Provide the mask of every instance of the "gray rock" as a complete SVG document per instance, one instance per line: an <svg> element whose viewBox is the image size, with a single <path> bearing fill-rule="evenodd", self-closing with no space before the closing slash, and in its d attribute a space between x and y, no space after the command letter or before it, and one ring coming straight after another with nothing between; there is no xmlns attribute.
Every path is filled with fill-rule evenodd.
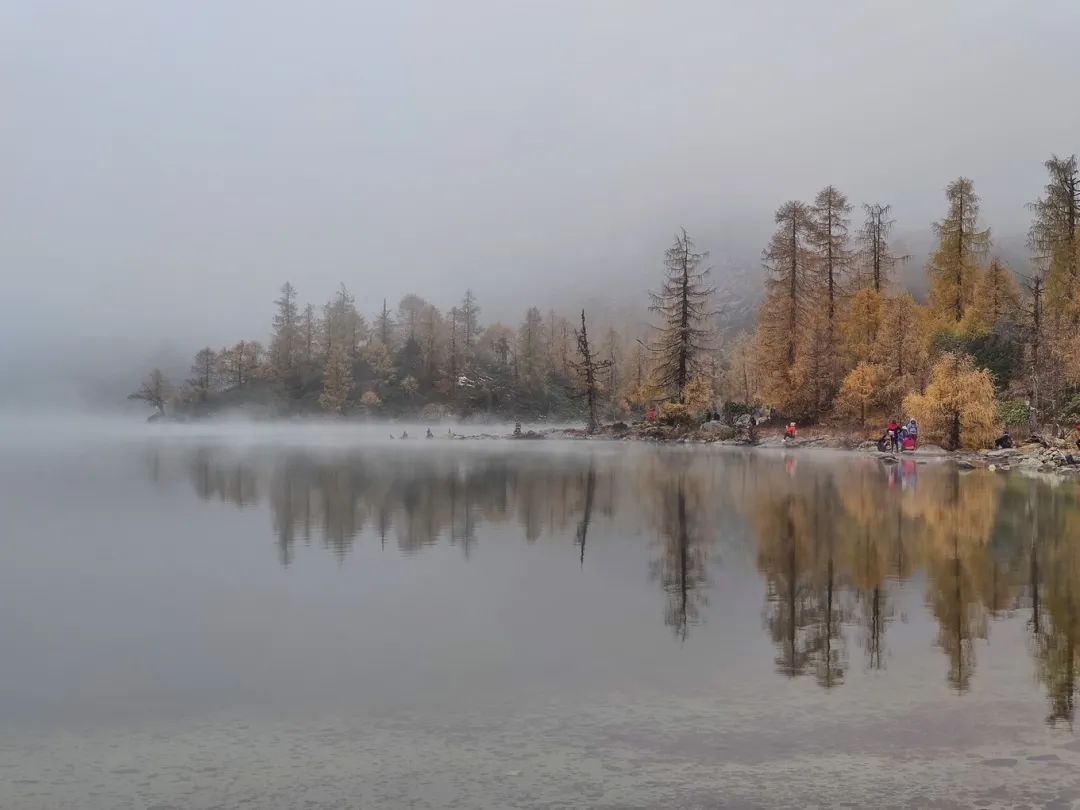
<svg viewBox="0 0 1080 810"><path fill-rule="evenodd" d="M939 446L932 444L925 444L915 449L915 455L924 456L944 456L948 455L948 452Z"/></svg>
<svg viewBox="0 0 1080 810"><path fill-rule="evenodd" d="M710 440L726 440L734 438L737 434L736 429L721 422L709 422L702 426L699 431L702 438Z"/></svg>

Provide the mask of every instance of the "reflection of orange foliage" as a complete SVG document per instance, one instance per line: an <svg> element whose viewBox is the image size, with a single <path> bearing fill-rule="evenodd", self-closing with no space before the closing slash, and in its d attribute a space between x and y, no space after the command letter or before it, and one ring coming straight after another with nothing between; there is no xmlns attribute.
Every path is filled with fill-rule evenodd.
<svg viewBox="0 0 1080 810"><path fill-rule="evenodd" d="M767 581L766 623L778 650L777 667L790 676L814 669L821 681L837 682L843 668L843 638L836 625L857 607L868 665L883 666L885 625L892 614L888 589L889 578L904 578L921 567L929 573L928 605L940 624L939 643L950 658L949 680L958 689L968 688L974 665L973 640L985 636L988 615L1011 607L1016 591L1016 571L993 554L987 544L995 525L1003 478L987 474L960 475L954 468L923 469L918 485L908 492L888 488L888 473L878 465L849 464L803 471L802 477L761 480L758 501L751 516L758 539L758 565Z"/></svg>
<svg viewBox="0 0 1080 810"><path fill-rule="evenodd" d="M729 553L713 554L719 543L740 537L743 525L753 531L755 560L766 587L763 623L775 647L775 667L787 676L812 675L825 687L844 682L849 637L861 639L867 667L885 666L895 583L926 573L926 606L938 624L937 643L948 659L948 682L961 691L972 684L978 640L987 637L992 617L1025 609L1036 673L1048 696L1050 721L1072 721L1080 672L1080 512L1075 489L979 471L964 473L949 465L919 465L916 480L890 488L890 467L854 456L833 463L811 453L722 455L696 448L637 449L558 456L472 452L411 455L396 449L324 456L296 452L270 457L211 448L182 451L182 472L203 499L222 499L244 508L268 500L282 561L287 564L299 543L318 542L344 556L358 537L395 543L403 553L416 553L437 542L457 544L469 555L482 524L515 524L514 537L533 541L546 536L564 544L590 568L584 540L599 516L626 521L626 527L652 526L657 538L651 573L663 590L664 619L680 637L698 620L708 591L708 564L724 565ZM150 468L155 480L170 480L168 460L157 457Z"/></svg>

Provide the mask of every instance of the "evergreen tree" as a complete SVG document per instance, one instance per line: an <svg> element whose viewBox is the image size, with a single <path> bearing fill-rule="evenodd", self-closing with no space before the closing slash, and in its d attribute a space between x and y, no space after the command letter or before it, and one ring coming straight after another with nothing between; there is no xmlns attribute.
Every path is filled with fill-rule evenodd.
<svg viewBox="0 0 1080 810"><path fill-rule="evenodd" d="M876 339L883 315L885 299L874 287L870 286L859 290L853 295L841 321L840 329L843 340L843 357L851 369L859 363L869 359Z"/></svg>
<svg viewBox="0 0 1080 810"><path fill-rule="evenodd" d="M461 304L457 309L460 321L461 341L467 354L470 351L476 338L480 332L479 319L480 308L471 289L467 289L463 297Z"/></svg>
<svg viewBox="0 0 1080 810"><path fill-rule="evenodd" d="M741 333L735 338L727 359L727 367L724 372L722 388L725 399L748 406L756 401L758 386L753 337L746 333Z"/></svg>
<svg viewBox="0 0 1080 810"><path fill-rule="evenodd" d="M685 387L694 375L710 334L706 323L711 314L708 308L714 289L707 284L709 269L700 267L708 254L695 252L693 243L684 229L675 238L673 245L665 252L665 278L658 292L650 293L652 303L650 310L660 316L652 349L656 357L656 383L681 401Z"/></svg>
<svg viewBox="0 0 1080 810"><path fill-rule="evenodd" d="M298 327L298 308L296 292L290 283L286 282L281 288L281 296L274 302L278 309L273 321L273 332L270 348L272 368L278 379L283 381L289 378L294 371L299 340Z"/></svg>
<svg viewBox="0 0 1080 810"><path fill-rule="evenodd" d="M881 320L869 360L884 369L886 382L882 394L886 403L894 408L899 406L904 395L910 391L918 388L928 360L927 341L924 323L925 313L908 293L894 298L885 298Z"/></svg>
<svg viewBox="0 0 1080 810"><path fill-rule="evenodd" d="M205 402L216 387L217 368L218 364L217 355L210 347L206 347L196 354L190 370L191 376L188 381L188 385L196 399L201 402Z"/></svg>
<svg viewBox="0 0 1080 810"><path fill-rule="evenodd" d="M845 195L830 184L820 191L815 199L811 212L812 225L808 234L809 245L815 257L814 263L815 287L824 304L830 343L834 334L840 299L851 270L854 255L849 246L849 218L851 207Z"/></svg>
<svg viewBox="0 0 1080 810"><path fill-rule="evenodd" d="M341 413L345 407L353 389L352 371L348 353L348 348L345 344L337 343L327 358L323 373L323 386L319 401L319 405L326 411L332 413Z"/></svg>
<svg viewBox="0 0 1080 810"><path fill-rule="evenodd" d="M534 384L540 382L543 378L547 348L544 344L543 320L540 311L536 307L532 307L527 310L525 318L518 332L517 341L517 359L518 373L527 383Z"/></svg>
<svg viewBox="0 0 1080 810"><path fill-rule="evenodd" d="M837 340L840 305L852 267L854 254L849 245L849 216L851 207L845 196L831 184L820 191L811 210L812 226L807 237L814 258L811 264L815 300L820 301L813 320L815 349L812 376L816 407L819 411L828 407L840 383L841 371Z"/></svg>
<svg viewBox="0 0 1080 810"><path fill-rule="evenodd" d="M1025 299L1022 308L1025 357L1028 379L1028 390L1033 426L1037 425L1042 413L1044 382L1046 378L1046 349L1045 282L1042 271L1026 278L1024 284Z"/></svg>
<svg viewBox="0 0 1080 810"><path fill-rule="evenodd" d="M968 313L971 330L987 332L1010 327L1017 324L1020 298L1020 289L1010 269L995 257L990 263L985 273L981 275L976 286L972 305Z"/></svg>
<svg viewBox="0 0 1080 810"><path fill-rule="evenodd" d="M418 330L426 311L431 305L419 296L411 293L402 297L398 305L398 323L401 327L406 338L410 337L416 339Z"/></svg>
<svg viewBox="0 0 1080 810"><path fill-rule="evenodd" d="M374 333L377 339L385 346L392 351L393 348L393 340L395 325L393 318L387 306L386 300L384 297L381 311L375 321Z"/></svg>
<svg viewBox="0 0 1080 810"><path fill-rule="evenodd" d="M304 364L309 365L314 362L315 357L318 323L314 313L314 307L309 303L304 307L299 320L299 334L301 343L299 358Z"/></svg>
<svg viewBox="0 0 1080 810"><path fill-rule="evenodd" d="M218 352L218 364L223 384L237 388L241 387L247 383L258 367L258 358L261 347L256 341L240 341L231 347Z"/></svg>
<svg viewBox="0 0 1080 810"><path fill-rule="evenodd" d="M975 194L972 181L962 176L946 187L948 210L945 218L933 225L940 244L930 261L929 272L931 279L930 308L937 320L944 325L955 327L961 323L968 308L972 304L981 259L988 249L990 242L990 230L978 230L979 197Z"/></svg>
<svg viewBox="0 0 1080 810"><path fill-rule="evenodd" d="M461 369L461 345L459 337L459 323L461 319L460 310L456 307L452 307L447 318L449 330L448 365L449 389L452 393L456 390Z"/></svg>
<svg viewBox="0 0 1080 810"><path fill-rule="evenodd" d="M621 349L622 343L620 335L612 326L608 328L601 351L601 355L609 364L607 371L605 383L611 410L612 421L616 420L625 408L625 403L622 398L621 387L623 383L621 376Z"/></svg>
<svg viewBox="0 0 1080 810"><path fill-rule="evenodd" d="M418 316L418 338L420 346L423 371L422 384L429 388L435 385L438 369L442 360L443 349L445 345L444 334L444 320L437 308L426 303Z"/></svg>
<svg viewBox="0 0 1080 810"><path fill-rule="evenodd" d="M891 206L885 203L863 204L865 217L863 226L859 236L862 284L872 287L879 294L884 292L890 282L892 273L896 263L906 257L892 256L887 239L896 221L890 218Z"/></svg>
<svg viewBox="0 0 1080 810"><path fill-rule="evenodd" d="M599 425L597 414L599 399L599 376L607 366L608 361L599 358L590 345L586 325L585 310L581 311L581 329L575 331L578 354L578 360L572 364L578 374L580 382L580 392L586 402L587 424L586 433L594 433Z"/></svg>
<svg viewBox="0 0 1080 810"><path fill-rule="evenodd" d="M323 330L326 342L325 353L327 358L338 348L344 348L349 363L356 363L361 345L368 336L367 324L356 308L354 298L343 283L331 300L324 308L324 321Z"/></svg>
<svg viewBox="0 0 1080 810"><path fill-rule="evenodd" d="M812 257L806 241L813 224L809 208L800 201L789 201L780 207L775 214L776 230L763 254L763 261L766 272L766 296L758 315L757 346L765 396L769 402L784 410L802 410L807 398L801 390L804 382L798 366L807 343L813 309L811 295L809 267Z"/></svg>
<svg viewBox="0 0 1080 810"><path fill-rule="evenodd" d="M1029 244L1045 273L1047 300L1051 314L1056 317L1065 317L1073 326L1080 322L1080 177L1076 155L1064 159L1053 156L1044 164L1049 174L1049 182L1045 188L1045 196L1030 205L1035 217L1029 233Z"/></svg>

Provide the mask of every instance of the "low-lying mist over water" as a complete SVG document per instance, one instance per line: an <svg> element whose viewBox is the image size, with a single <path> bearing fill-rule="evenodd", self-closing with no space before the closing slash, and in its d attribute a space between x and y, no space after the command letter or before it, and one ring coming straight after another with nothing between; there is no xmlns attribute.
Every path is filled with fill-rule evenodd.
<svg viewBox="0 0 1080 810"><path fill-rule="evenodd" d="M1075 103L1080 5L1066 2L736 3L621 0L154 3L12 0L0 4L4 89L0 176L0 809L185 810L808 808L1080 807L1080 741L1075 733L1080 640L1080 105Z"/></svg>
<svg viewBox="0 0 1080 810"><path fill-rule="evenodd" d="M0 804L14 807L295 806L649 806L719 802L741 806L870 805L883 794L894 804L924 807L1004 801L1038 806L1080 797L1074 717L1079 493L1076 487L908 460L892 466L850 455L809 451L748 451L603 442L391 441L380 426L148 425L127 433L61 429L52 441L7 442L0 466L0 641L9 652L0 699Z"/></svg>

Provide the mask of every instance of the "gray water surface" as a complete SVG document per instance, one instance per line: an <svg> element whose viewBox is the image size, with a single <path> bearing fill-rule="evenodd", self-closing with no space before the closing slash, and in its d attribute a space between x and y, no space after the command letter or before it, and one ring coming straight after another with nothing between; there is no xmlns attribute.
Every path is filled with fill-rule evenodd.
<svg viewBox="0 0 1080 810"><path fill-rule="evenodd" d="M891 467L854 455L732 451L592 442L384 441L343 434L175 430L6 443L0 465L0 808L739 807L1072 807L1080 800L1080 741L1072 731L1080 645L1080 495L1076 486L908 462Z"/></svg>

